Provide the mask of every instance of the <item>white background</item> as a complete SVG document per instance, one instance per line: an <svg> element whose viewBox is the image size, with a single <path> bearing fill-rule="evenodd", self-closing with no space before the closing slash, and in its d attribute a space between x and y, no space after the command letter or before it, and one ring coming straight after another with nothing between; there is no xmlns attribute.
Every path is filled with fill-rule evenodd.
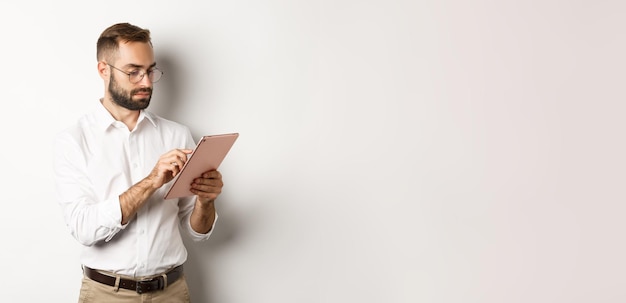
<svg viewBox="0 0 626 303"><path fill-rule="evenodd" d="M624 133L626 62L626 1L478 1L271 0L199 1L162 1L6 1L0 4L2 135L3 206L0 216L2 241L0 278L3 302L76 302L80 284L79 244L69 235L54 197L51 150L53 136L94 106L104 91L96 72L95 43L100 33L110 24L127 21L152 30L157 63L167 73L157 85L150 110L190 126L195 136L235 131L242 134L221 167L226 185L217 206L221 216L212 239L202 244L189 243L190 259L186 268L194 302L224 303L327 302L509 302L626 302L625 188L626 172Z"/></svg>

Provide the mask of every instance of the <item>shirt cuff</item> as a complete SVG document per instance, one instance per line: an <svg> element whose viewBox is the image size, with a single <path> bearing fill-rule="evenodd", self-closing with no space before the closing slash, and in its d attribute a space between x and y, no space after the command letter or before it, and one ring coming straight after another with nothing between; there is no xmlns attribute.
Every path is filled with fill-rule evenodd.
<svg viewBox="0 0 626 303"><path fill-rule="evenodd" d="M100 209L98 213L100 214L99 221L104 226L108 228L109 232L105 240L107 242L112 239L113 236L126 227L128 223L123 225L121 224L122 216L121 209L121 205L118 197L116 198L107 200L100 204Z"/></svg>
<svg viewBox="0 0 626 303"><path fill-rule="evenodd" d="M191 224L190 220L187 220L187 223L190 235L191 235L191 239L195 241L202 241L206 240L210 237L214 230L217 221L219 216L218 215L216 211L215 215L215 219L209 232L205 234L199 233L194 230L191 226Z"/></svg>

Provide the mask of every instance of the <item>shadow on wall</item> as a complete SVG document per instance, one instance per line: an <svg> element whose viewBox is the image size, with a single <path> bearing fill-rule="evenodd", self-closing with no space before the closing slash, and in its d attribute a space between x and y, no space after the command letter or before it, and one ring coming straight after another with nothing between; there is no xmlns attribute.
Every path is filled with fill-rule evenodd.
<svg viewBox="0 0 626 303"><path fill-rule="evenodd" d="M215 286L212 282L220 278L213 269L218 267L212 265L217 262L215 256L219 254L219 250L228 246L235 241L240 233L240 227L243 226L237 214L233 212L234 208L226 206L233 200L221 195L217 202L217 209L219 216L215 229L209 240L202 242L194 242L185 236L185 243L188 253L188 257L185 267L185 274L190 290L192 302L206 302L204 303L219 302L219 298L215 297L213 290Z"/></svg>
<svg viewBox="0 0 626 303"><path fill-rule="evenodd" d="M181 81L183 72L178 69L179 63L174 59L177 57L170 53L166 50L160 52L156 59L157 67L164 72L162 79L154 85L154 91L149 110L158 115L165 117L166 119L175 120L173 117L177 116L181 103L182 105L181 90L182 85Z"/></svg>

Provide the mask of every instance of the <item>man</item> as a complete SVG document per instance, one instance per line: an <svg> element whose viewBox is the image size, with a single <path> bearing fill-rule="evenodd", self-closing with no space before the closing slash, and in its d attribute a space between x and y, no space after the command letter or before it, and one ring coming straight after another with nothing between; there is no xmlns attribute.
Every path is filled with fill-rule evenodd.
<svg viewBox="0 0 626 303"><path fill-rule="evenodd" d="M111 26L103 31L97 42L97 70L104 83L104 94L93 112L88 113L75 124L59 134L55 142L55 174L58 197L65 221L71 233L84 248L80 258L84 273L79 302L190 302L189 295L182 266L188 256L180 231L185 232L195 241L208 240L217 217L214 204L223 187L221 174L217 171L206 171L189 185L196 196L164 200L164 195L171 181L179 172L195 144L188 127L158 116L145 110L149 106L154 84L163 75L156 65L149 31L127 23L119 23Z"/></svg>

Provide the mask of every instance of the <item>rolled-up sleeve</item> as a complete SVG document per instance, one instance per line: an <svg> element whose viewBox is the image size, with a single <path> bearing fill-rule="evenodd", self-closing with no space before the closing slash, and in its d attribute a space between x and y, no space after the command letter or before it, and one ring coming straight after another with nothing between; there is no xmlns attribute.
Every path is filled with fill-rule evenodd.
<svg viewBox="0 0 626 303"><path fill-rule="evenodd" d="M98 201L87 173L87 166L84 154L81 150L79 144L71 135L65 133L57 136L54 146L54 171L57 199L60 205L65 223L74 238L83 245L90 246L100 241L107 241L126 226L121 224L122 216L118 197L105 200Z"/></svg>
<svg viewBox="0 0 626 303"><path fill-rule="evenodd" d="M213 231L218 218L218 214L216 212L214 221L212 227L208 233L204 234L199 233L194 230L191 226L191 214L193 211L194 206L196 197L192 196L190 197L179 198L179 215L181 228L189 235L192 240L197 242L204 241L210 238Z"/></svg>

